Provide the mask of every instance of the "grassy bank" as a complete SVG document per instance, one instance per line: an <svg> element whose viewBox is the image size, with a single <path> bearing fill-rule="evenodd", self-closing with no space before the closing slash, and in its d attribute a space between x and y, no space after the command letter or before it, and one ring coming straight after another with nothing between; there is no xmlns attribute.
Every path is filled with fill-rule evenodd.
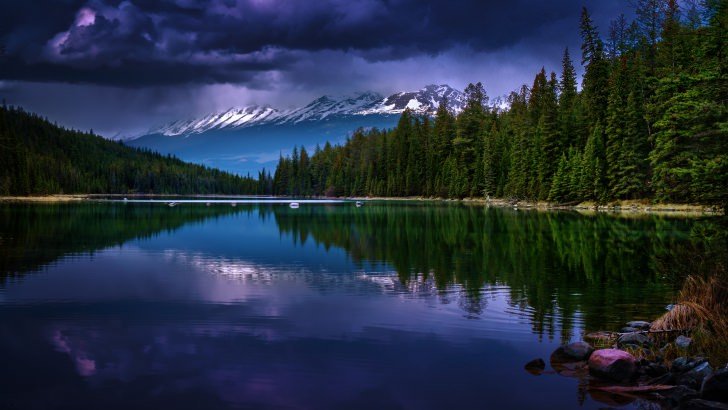
<svg viewBox="0 0 728 410"><path fill-rule="evenodd" d="M669 348L664 352L667 359L673 359L687 353L694 356L699 355L707 357L716 366L721 366L728 363L728 311L728 287L724 267L722 271L706 278L699 276L689 276L685 281L675 303L669 311L653 322L650 331L655 333L654 337L664 343L669 334L673 338L676 332L687 334L692 338L692 342L686 352L679 349Z"/></svg>
<svg viewBox="0 0 728 410"><path fill-rule="evenodd" d="M29 196L0 196L0 202L26 202L49 203L66 202L81 201L90 198L86 195L66 195L60 194L58 195L51 195Z"/></svg>

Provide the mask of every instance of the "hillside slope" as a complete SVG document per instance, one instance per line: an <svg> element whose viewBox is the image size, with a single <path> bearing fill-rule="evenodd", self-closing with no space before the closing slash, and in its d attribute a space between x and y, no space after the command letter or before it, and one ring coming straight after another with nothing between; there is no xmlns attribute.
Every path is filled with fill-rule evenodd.
<svg viewBox="0 0 728 410"><path fill-rule="evenodd" d="M90 133L64 129L38 116L13 107L0 107L0 195L33 195L57 193L145 193L168 194L248 194L265 193L266 178L261 178L260 184L252 178L245 178L200 165L186 163L171 156L164 156L147 150L129 147L117 142L113 142Z"/></svg>

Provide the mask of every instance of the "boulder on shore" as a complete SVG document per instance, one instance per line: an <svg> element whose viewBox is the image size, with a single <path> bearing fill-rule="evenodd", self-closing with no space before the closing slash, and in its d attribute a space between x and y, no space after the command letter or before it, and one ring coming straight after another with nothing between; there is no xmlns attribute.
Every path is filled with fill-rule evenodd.
<svg viewBox="0 0 728 410"><path fill-rule="evenodd" d="M698 392L688 387L681 385L676 385L675 388L662 394L670 405L671 408L680 408L682 404L693 399L699 398Z"/></svg>
<svg viewBox="0 0 728 410"><path fill-rule="evenodd" d="M691 358L685 357L679 357L673 361L671 367L671 371L678 373L683 373L688 371L702 364L707 362L707 359L700 357Z"/></svg>
<svg viewBox="0 0 728 410"><path fill-rule="evenodd" d="M693 367L689 367L691 363L688 357L679 357L675 359L674 359L671 365L671 370L674 372L681 373L691 369Z"/></svg>
<svg viewBox="0 0 728 410"><path fill-rule="evenodd" d="M627 326L630 327L642 330L649 330L651 326L651 323L646 321L631 321L627 323Z"/></svg>
<svg viewBox="0 0 728 410"><path fill-rule="evenodd" d="M724 368L718 370L706 377L703 381L701 391L701 396L703 399L728 403L728 368Z"/></svg>
<svg viewBox="0 0 728 410"><path fill-rule="evenodd" d="M563 353L569 357L579 361L584 360L588 360L589 356L594 352L594 348L588 343L583 341L571 343L564 346Z"/></svg>
<svg viewBox="0 0 728 410"><path fill-rule="evenodd" d="M694 389L699 389L704 381L713 371L711 367L708 362L703 362L690 370L684 373L678 377L677 382L679 384L685 385Z"/></svg>
<svg viewBox="0 0 728 410"><path fill-rule="evenodd" d="M681 348L685 349L689 347L692 341L692 339L683 335L679 335L675 340L675 345Z"/></svg>
<svg viewBox="0 0 728 410"><path fill-rule="evenodd" d="M634 374L636 370L636 359L630 353L617 349L601 349L593 352L589 358L588 363L589 370L593 375L617 381L625 381L630 379Z"/></svg>
<svg viewBox="0 0 728 410"><path fill-rule="evenodd" d="M620 336L618 340L618 344L620 347L625 345L644 346L648 346L652 343L650 339L647 335L637 332L632 333L627 333Z"/></svg>
<svg viewBox="0 0 728 410"><path fill-rule="evenodd" d="M693 399L683 404L680 408L687 410L728 410L728 404L712 401L701 399Z"/></svg>

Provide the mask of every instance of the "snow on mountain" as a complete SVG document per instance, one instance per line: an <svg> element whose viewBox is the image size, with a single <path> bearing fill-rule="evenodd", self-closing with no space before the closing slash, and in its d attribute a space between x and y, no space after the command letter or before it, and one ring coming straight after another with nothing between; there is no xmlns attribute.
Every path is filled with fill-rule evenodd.
<svg viewBox="0 0 728 410"><path fill-rule="evenodd" d="M381 101L382 97L378 94L370 92L365 93L361 93L355 96L336 99L330 96L324 96L317 99L302 108L281 112L279 116L272 121L275 123L297 123L303 121L318 121L334 115L359 115L358 113Z"/></svg>
<svg viewBox="0 0 728 410"><path fill-rule="evenodd" d="M151 129L147 134L160 134L168 136L187 136L215 130L231 130L260 125L295 124L303 122L321 121L335 117L340 118L373 115L399 115L407 108L418 114L427 115L434 115L441 101L447 97L449 110L454 113L459 113L465 105L465 98L463 93L446 85L429 85L417 91L396 93L385 98L377 93L367 92L347 97L337 98L329 96L323 96L302 107L286 110L281 110L268 106L255 105L231 108L227 111L214 113L195 119L176 121L160 127Z"/></svg>
<svg viewBox="0 0 728 410"><path fill-rule="evenodd" d="M361 115L372 114L400 114L407 108L419 114L423 114L434 115L441 101L447 97L449 110L454 113L459 113L465 105L466 100L463 93L446 85L429 85L415 92L402 92L389 96L372 107L356 113Z"/></svg>
<svg viewBox="0 0 728 410"><path fill-rule="evenodd" d="M239 108L233 108L221 113L214 113L197 119L176 121L151 131L148 133L158 133L171 136L205 132L213 129L236 128L263 122L268 119L275 118L280 112L272 107L263 107L255 105Z"/></svg>

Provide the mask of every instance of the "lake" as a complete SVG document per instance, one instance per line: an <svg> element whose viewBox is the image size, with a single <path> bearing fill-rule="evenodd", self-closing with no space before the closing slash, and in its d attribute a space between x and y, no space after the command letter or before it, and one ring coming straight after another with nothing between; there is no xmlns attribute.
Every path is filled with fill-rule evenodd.
<svg viewBox="0 0 728 410"><path fill-rule="evenodd" d="M618 330L628 320L653 319L663 313L679 287L678 270L705 220L649 216L583 215L573 212L538 212L432 202L371 202L358 209L353 203L302 203L298 210L277 203L189 204L88 202L69 204L0 204L0 407L4 409L317 408L357 409L532 408L602 408L581 380L554 374L530 375L522 367L533 358L547 358L559 344L580 338L585 330ZM626 408L646 405L638 400Z"/></svg>

